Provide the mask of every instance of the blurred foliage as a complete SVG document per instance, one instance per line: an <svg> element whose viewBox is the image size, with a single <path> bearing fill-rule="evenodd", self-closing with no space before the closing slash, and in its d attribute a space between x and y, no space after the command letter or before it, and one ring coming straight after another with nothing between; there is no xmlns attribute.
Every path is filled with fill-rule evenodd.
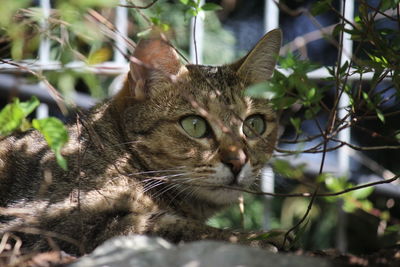
<svg viewBox="0 0 400 267"><path fill-rule="evenodd" d="M75 90L77 84L82 84L94 97L102 99L106 97L108 93L107 88L99 86L102 82L98 76L93 74L89 68L86 72L85 67L96 67L96 65L110 60L115 56L113 47L115 38L118 34L112 24L115 18L115 7L119 4L119 0L54 1L50 14L44 14L40 7L32 7L32 1L25 1L3 0L2 5L8 7L0 10L0 57L15 60L36 59L39 55L39 45L42 38L49 38L51 45L50 60L60 62L66 73L56 72L45 72L45 76L64 93L69 94ZM136 41L148 34L153 27L157 27L165 32L175 46L187 57L189 48L189 35L190 19L197 14L199 19L206 20L204 42L204 62L208 64L225 63L232 61L235 56L233 35L222 28L221 24L214 12L222 7L215 4L209 3L201 5L200 1L176 1L158 0L151 8L143 9L129 8L129 37ZM148 1L133 1L136 6L146 6ZM127 45L129 50L133 50L132 46L128 41ZM84 64L70 65L74 62L81 62ZM77 66L82 69L78 71L73 71ZM128 7L131 2L127 1Z"/></svg>
<svg viewBox="0 0 400 267"><path fill-rule="evenodd" d="M242 218L238 204L231 208L223 211L209 219L208 224L215 227L220 228L242 229L243 225L246 230L252 230L261 229L262 225L264 210L264 206L262 202L262 198L249 194L244 193L244 198L245 207L244 220L244 225L242 223Z"/></svg>
<svg viewBox="0 0 400 267"><path fill-rule="evenodd" d="M194 14L200 14L198 18L204 21L203 60L205 64L218 64L232 62L235 58L234 39L233 34L228 31L223 29L221 23L215 13L207 9L198 8L195 12L195 1L181 1L182 4L172 3L166 0L159 0L152 8L143 10L139 12L134 9L130 10L132 15L136 34L136 36L131 36L132 39L137 40L149 33L154 25L159 27L164 30L169 39L182 53L188 61L190 34L190 29L191 25L190 20ZM196 1L196 5L200 5L200 1Z"/></svg>
<svg viewBox="0 0 400 267"><path fill-rule="evenodd" d="M307 73L318 68L319 66L306 60L300 60L295 54L290 53L285 56L278 58L278 63L282 69L287 70L289 74L285 75L281 72L276 70L271 80L254 85L246 89L246 94L253 97L269 99L277 110L289 109L293 104L298 103L306 108L305 119L310 119L316 117L321 108L320 103L321 100L330 86L322 87L317 86L316 81L308 78ZM292 123L299 132L300 130L300 124L298 119L292 117Z"/></svg>

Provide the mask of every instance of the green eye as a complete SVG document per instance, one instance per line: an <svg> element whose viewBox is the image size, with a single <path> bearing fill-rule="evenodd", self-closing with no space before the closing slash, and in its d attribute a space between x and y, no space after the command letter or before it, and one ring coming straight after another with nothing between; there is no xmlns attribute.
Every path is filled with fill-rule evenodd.
<svg viewBox="0 0 400 267"><path fill-rule="evenodd" d="M257 115L252 115L247 118L244 122L243 129L244 134L249 138L254 138L264 133L264 132L266 128L266 124L263 116L259 114L255 114Z"/></svg>
<svg viewBox="0 0 400 267"><path fill-rule="evenodd" d="M208 132L208 126L206 121L202 117L193 115L191 115L181 119L180 124L187 134L195 138L201 138L205 137Z"/></svg>

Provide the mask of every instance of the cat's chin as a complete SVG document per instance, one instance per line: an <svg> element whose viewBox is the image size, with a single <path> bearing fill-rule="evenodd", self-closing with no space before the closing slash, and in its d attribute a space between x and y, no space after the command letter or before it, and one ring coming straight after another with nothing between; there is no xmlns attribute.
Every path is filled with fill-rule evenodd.
<svg viewBox="0 0 400 267"><path fill-rule="evenodd" d="M214 204L221 205L228 205L233 203L237 203L239 198L241 194L240 190L229 189L225 188L217 188L213 189L204 189L200 190L196 193L198 198Z"/></svg>

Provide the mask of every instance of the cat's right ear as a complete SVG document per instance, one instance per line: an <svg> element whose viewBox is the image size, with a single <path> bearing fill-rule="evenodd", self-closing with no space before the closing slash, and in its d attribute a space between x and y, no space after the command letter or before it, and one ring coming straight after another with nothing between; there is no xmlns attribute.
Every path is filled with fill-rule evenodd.
<svg viewBox="0 0 400 267"><path fill-rule="evenodd" d="M231 65L240 77L245 81L246 85L249 85L266 81L272 76L275 67L281 44L282 37L282 33L280 29L276 29L269 32L261 38L251 51L243 58L237 62Z"/></svg>
<svg viewBox="0 0 400 267"><path fill-rule="evenodd" d="M140 101L149 97L151 88L151 83L169 82L174 81L179 73L181 73L184 66L180 61L180 57L172 46L168 42L162 34L154 34L148 39L141 40L135 49L134 53L130 59L130 70L123 88L121 90L114 98L117 105L123 105L130 101Z"/></svg>

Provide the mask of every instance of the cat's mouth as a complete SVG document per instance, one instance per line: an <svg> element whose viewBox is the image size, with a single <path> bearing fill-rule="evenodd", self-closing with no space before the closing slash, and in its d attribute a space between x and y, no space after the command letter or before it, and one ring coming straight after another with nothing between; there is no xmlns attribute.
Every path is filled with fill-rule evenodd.
<svg viewBox="0 0 400 267"><path fill-rule="evenodd" d="M231 182L227 184L228 187L237 188L241 188L244 187L240 185L238 179L238 177L237 176L233 176L233 178Z"/></svg>
<svg viewBox="0 0 400 267"><path fill-rule="evenodd" d="M212 187L209 189L214 190L233 191L235 191L242 190L245 186L239 184L237 179L238 178L234 177L231 182L225 183L227 184L215 185L213 189Z"/></svg>
<svg viewBox="0 0 400 267"><path fill-rule="evenodd" d="M206 185L201 187L196 190L197 196L208 201L219 204L227 204L232 203L237 201L240 195L243 191L243 189L247 188L254 183L255 179L253 173L253 169L248 162L237 175L233 174L229 168L223 164L218 165L214 168L215 172L202 181Z"/></svg>

